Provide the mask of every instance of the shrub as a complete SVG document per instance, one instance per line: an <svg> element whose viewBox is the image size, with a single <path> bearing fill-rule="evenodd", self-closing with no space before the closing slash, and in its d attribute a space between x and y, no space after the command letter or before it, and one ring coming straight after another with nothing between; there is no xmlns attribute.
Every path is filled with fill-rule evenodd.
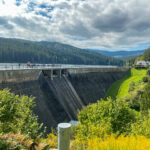
<svg viewBox="0 0 150 150"><path fill-rule="evenodd" d="M8 133L10 134L5 134L0 136L0 149L3 150L11 150L9 149L14 150L49 150L50 147L49 147L48 143L45 142L38 137L36 139L32 139L28 136L23 135L19 134L18 134Z"/></svg>
<svg viewBox="0 0 150 150"><path fill-rule="evenodd" d="M148 77L146 76L144 77L143 78L143 82L148 82Z"/></svg>
<svg viewBox="0 0 150 150"><path fill-rule="evenodd" d="M122 100L119 100L113 101L110 99L109 99L106 101L102 100L97 102L97 104L93 104L86 107L81 111L79 113L79 125L77 125L76 130L76 136L74 137L80 141L87 141L87 139L89 139L96 136L96 137L100 137L103 138L105 134L111 135L109 134L114 133L115 133L118 135L122 134L120 133L128 134L131 130L131 123L133 123L136 119L136 114L134 110L130 109L127 103Z"/></svg>
<svg viewBox="0 0 150 150"><path fill-rule="evenodd" d="M58 136L53 133L49 133L51 134L48 134L46 139L42 139L43 142L49 144L47 145L51 148L56 148L57 146L58 140Z"/></svg>
<svg viewBox="0 0 150 150"><path fill-rule="evenodd" d="M148 82L148 83L144 89L143 93L140 100L140 108L141 112L143 115L147 115L150 108L150 82Z"/></svg>
<svg viewBox="0 0 150 150"><path fill-rule="evenodd" d="M34 138L38 135L40 130L41 130L42 125L39 125L37 121L37 116L34 115L32 111L33 107L35 106L33 97L24 96L20 96L13 94L15 93L9 93L11 92L7 89L2 90L4 91L0 91L0 133L9 133L9 132L25 134L30 136L33 138Z"/></svg>
<svg viewBox="0 0 150 150"><path fill-rule="evenodd" d="M147 75L150 76L150 69L147 70Z"/></svg>
<svg viewBox="0 0 150 150"><path fill-rule="evenodd" d="M140 115L140 116L136 122L132 124L132 132L130 132L134 135L140 135L145 136L149 138L150 138L150 110L147 115L147 116Z"/></svg>
<svg viewBox="0 0 150 150"><path fill-rule="evenodd" d="M135 88L135 82L131 82L129 86L129 88L128 92L130 92L134 90Z"/></svg>

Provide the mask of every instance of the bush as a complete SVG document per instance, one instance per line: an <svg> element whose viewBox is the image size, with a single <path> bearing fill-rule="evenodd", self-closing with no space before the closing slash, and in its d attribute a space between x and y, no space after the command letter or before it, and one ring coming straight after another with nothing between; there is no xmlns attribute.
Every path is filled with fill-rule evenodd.
<svg viewBox="0 0 150 150"><path fill-rule="evenodd" d="M143 78L143 82L148 82L148 77L146 76L144 77Z"/></svg>
<svg viewBox="0 0 150 150"><path fill-rule="evenodd" d="M5 150L9 149L9 144L4 140L0 140L0 150Z"/></svg>
<svg viewBox="0 0 150 150"><path fill-rule="evenodd" d="M30 136L33 138L34 138L38 135L40 130L41 130L42 125L39 125L37 121L37 116L34 115L32 111L33 107L35 106L33 97L24 96L20 96L13 94L15 93L9 93L11 92L7 89L2 90L4 91L0 91L0 133L9 133L9 132L25 134Z"/></svg>
<svg viewBox="0 0 150 150"><path fill-rule="evenodd" d="M150 69L148 70L147 71L147 75L150 76Z"/></svg>
<svg viewBox="0 0 150 150"><path fill-rule="evenodd" d="M43 139L41 140L38 136L36 139L32 139L29 137L24 135L18 134L8 133L10 134L5 134L0 136L0 150L49 150L50 148L49 143L45 140L47 139L43 140Z"/></svg>
<svg viewBox="0 0 150 150"><path fill-rule="evenodd" d="M135 82L131 82L129 86L129 88L128 92L134 91L135 87Z"/></svg>
<svg viewBox="0 0 150 150"><path fill-rule="evenodd" d="M96 137L100 137L103 138L105 134L111 135L109 134L115 133L118 135L122 134L120 133L128 134L131 130L131 125L136 119L136 114L134 110L130 109L127 103L122 100L119 100L113 101L110 99L106 100L108 101L102 101L104 100L98 101L98 103L97 104L93 104L86 107L81 111L79 113L79 125L77 125L76 130L76 136L74 137L80 141L87 141L87 139L89 139L96 136Z"/></svg>
<svg viewBox="0 0 150 150"><path fill-rule="evenodd" d="M147 115L150 108L150 82L148 82L148 83L144 89L144 91L141 97L140 102L140 108L141 112L143 115Z"/></svg>
<svg viewBox="0 0 150 150"><path fill-rule="evenodd" d="M150 110L146 116L140 115L140 116L137 121L133 124L132 125L132 134L135 135L140 135L145 136L149 138L150 138Z"/></svg>

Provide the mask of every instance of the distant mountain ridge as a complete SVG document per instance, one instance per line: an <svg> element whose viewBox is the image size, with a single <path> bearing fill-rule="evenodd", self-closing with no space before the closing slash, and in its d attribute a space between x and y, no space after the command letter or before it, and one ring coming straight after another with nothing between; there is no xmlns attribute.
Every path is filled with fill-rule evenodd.
<svg viewBox="0 0 150 150"><path fill-rule="evenodd" d="M124 64L123 60L116 59L109 56L106 56L102 54L94 52L92 52L71 46L69 45L56 42L50 42L42 41L40 42L23 40L19 39L14 39L0 38L0 62L11 63L13 62L24 63L28 61L32 63L47 63L68 64L76 64L97 65L116 65L120 66Z"/></svg>
<svg viewBox="0 0 150 150"><path fill-rule="evenodd" d="M95 50L89 49L89 51L91 51L103 54L107 56L110 56L118 58L127 59L133 57L139 56L143 54L145 50L130 51L111 51L99 50Z"/></svg>

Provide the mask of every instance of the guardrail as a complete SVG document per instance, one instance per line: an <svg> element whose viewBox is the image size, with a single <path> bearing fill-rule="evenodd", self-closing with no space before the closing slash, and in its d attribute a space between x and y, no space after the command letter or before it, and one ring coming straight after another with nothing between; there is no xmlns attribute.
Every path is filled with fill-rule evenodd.
<svg viewBox="0 0 150 150"><path fill-rule="evenodd" d="M24 64L19 63L21 64L17 63L19 64L8 63L4 64L6 63L0 63L0 70L16 70L31 69L70 69L85 68L118 68L118 66L112 66L96 65L79 65L63 64L31 64L27 66L28 65Z"/></svg>

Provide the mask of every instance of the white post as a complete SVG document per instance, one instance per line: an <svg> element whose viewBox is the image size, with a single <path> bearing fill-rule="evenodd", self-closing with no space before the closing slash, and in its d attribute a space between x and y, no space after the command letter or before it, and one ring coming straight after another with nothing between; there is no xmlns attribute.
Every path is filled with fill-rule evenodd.
<svg viewBox="0 0 150 150"><path fill-rule="evenodd" d="M70 140L71 128L71 124L69 123L61 123L59 124L58 125L58 150L69 150L70 148L69 149L70 145Z"/></svg>

